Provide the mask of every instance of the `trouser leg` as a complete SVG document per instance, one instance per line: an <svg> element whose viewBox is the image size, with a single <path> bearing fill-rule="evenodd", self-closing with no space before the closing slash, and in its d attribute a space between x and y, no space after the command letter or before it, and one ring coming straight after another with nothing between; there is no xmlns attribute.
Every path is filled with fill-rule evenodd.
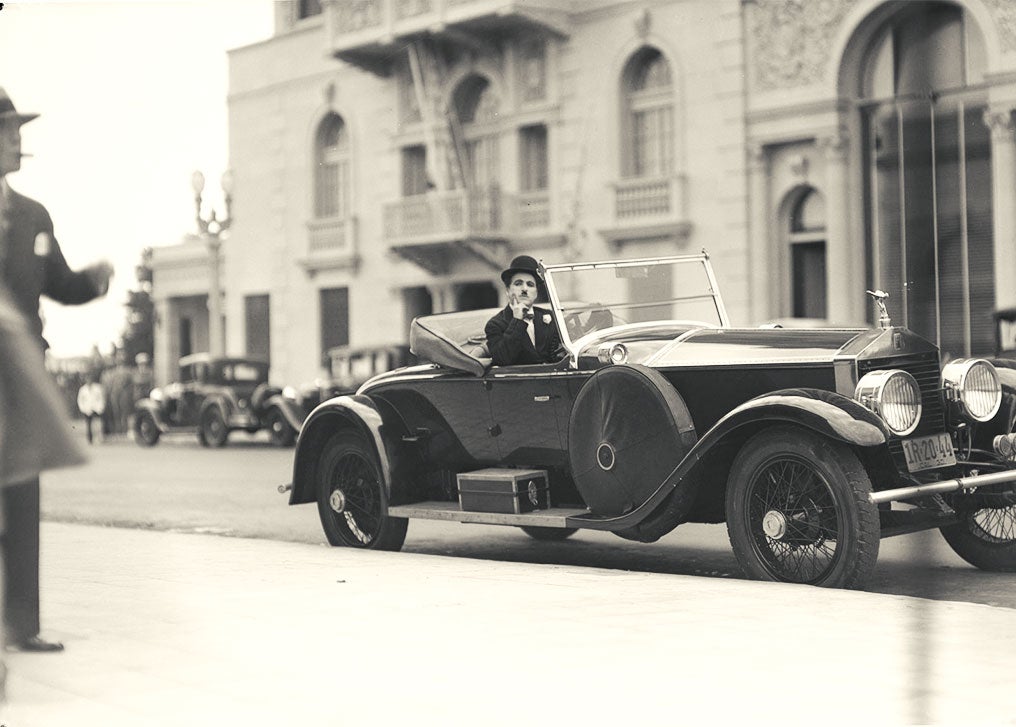
<svg viewBox="0 0 1016 727"><path fill-rule="evenodd" d="M94 416L95 415L89 414L85 416L86 422L86 432L87 442L92 445L93 439L92 427Z"/></svg>
<svg viewBox="0 0 1016 727"><path fill-rule="evenodd" d="M3 488L2 493L6 528L3 537L3 553L5 621L8 642L18 644L38 635L40 628L39 605L39 544L40 498L39 479L35 479Z"/></svg>

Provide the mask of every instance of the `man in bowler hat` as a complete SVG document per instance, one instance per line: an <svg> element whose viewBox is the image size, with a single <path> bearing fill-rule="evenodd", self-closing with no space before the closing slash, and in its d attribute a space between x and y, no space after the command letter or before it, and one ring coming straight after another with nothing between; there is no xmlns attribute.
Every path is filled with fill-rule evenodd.
<svg viewBox="0 0 1016 727"><path fill-rule="evenodd" d="M41 204L18 193L9 186L6 176L20 169L22 156L20 127L38 116L17 112L8 94L0 87L0 285L6 288L11 300L28 324L33 344L45 350L39 306L41 294L62 304L82 304L106 293L113 270L107 261L77 271L69 267L54 236L52 222L47 211ZM27 651L44 652L62 650L63 645L39 638L39 528L40 506L38 477L3 488L2 497L6 529L3 539L5 621L8 647Z"/></svg>
<svg viewBox="0 0 1016 727"><path fill-rule="evenodd" d="M534 364L552 362L561 358L561 343L559 334L550 313L539 309L534 311L533 305L546 294L536 259L526 255L522 255L515 258L501 275L509 300L508 305L488 321L485 327L487 346L495 365Z"/></svg>

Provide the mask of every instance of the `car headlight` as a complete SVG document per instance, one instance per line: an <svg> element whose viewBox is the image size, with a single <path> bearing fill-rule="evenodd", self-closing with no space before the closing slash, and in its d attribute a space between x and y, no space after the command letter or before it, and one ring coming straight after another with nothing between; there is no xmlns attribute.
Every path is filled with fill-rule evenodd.
<svg viewBox="0 0 1016 727"><path fill-rule="evenodd" d="M149 397L154 401L161 401L164 399L164 395L161 389L156 388L150 391Z"/></svg>
<svg viewBox="0 0 1016 727"><path fill-rule="evenodd" d="M857 401L882 418L892 433L898 436L904 436L914 431L920 420L922 409L920 389L914 377L905 371L892 369L875 371L865 374L857 384L854 396Z"/></svg>
<svg viewBox="0 0 1016 727"><path fill-rule="evenodd" d="M942 371L943 388L947 399L957 405L960 411L960 415L975 422L986 422L992 419L998 411L1001 403L1002 393L999 377L993 365L984 359L958 359L946 364Z"/></svg>
<svg viewBox="0 0 1016 727"><path fill-rule="evenodd" d="M282 391L282 396L285 398L295 400L298 398L298 394L296 388L287 385Z"/></svg>
<svg viewBox="0 0 1016 727"><path fill-rule="evenodd" d="M600 362L618 365L626 363L628 359L629 352L626 346L622 343L616 343L607 345L600 347L597 355Z"/></svg>

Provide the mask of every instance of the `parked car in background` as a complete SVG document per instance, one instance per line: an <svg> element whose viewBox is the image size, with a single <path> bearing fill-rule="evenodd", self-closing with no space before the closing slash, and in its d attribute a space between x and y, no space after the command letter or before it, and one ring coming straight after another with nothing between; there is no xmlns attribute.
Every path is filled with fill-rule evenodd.
<svg viewBox="0 0 1016 727"><path fill-rule="evenodd" d="M1016 571L1016 372L977 358L941 363L936 346L888 319L883 293L873 291L881 318L877 329L735 328L729 322L707 254L689 256L550 265L542 273L566 354L557 363L493 367L483 344L484 323L496 310L433 315L412 322L411 349L424 363L374 377L353 394L325 401L306 419L295 454L289 504L316 503L325 534L332 545L393 550L401 549L411 518L518 526L537 539L562 540L580 529L605 530L627 539L652 542L686 522L725 523L735 556L749 578L851 588L862 588L875 569L881 538L937 528L959 556L985 571Z"/></svg>
<svg viewBox="0 0 1016 727"><path fill-rule="evenodd" d="M134 411L134 432L136 441L143 446L154 446L163 433L196 432L201 445L219 447L225 444L231 431L241 430L253 434L270 425L269 411L265 407L265 401L281 390L268 385L268 363L258 359L235 357L213 357L205 352L182 357L179 362L179 381L152 390L150 396L137 402Z"/></svg>
<svg viewBox="0 0 1016 727"><path fill-rule="evenodd" d="M268 419L268 428L273 442L281 446L292 445L300 431L306 418L321 402L336 396L353 393L366 381L376 375L406 365L412 358L407 345L394 344L390 345L360 347L342 346L329 349L323 358L325 368L329 375L327 380L320 379L294 387L288 386L268 397L264 404Z"/></svg>

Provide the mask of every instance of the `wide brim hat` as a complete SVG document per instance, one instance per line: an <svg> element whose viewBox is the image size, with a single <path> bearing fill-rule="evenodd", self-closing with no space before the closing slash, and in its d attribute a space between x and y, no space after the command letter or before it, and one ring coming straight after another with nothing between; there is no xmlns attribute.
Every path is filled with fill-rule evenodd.
<svg viewBox="0 0 1016 727"><path fill-rule="evenodd" d="M24 124L38 117L38 113L21 113L17 111L10 97L4 89L0 86L0 123L14 120L20 125Z"/></svg>

